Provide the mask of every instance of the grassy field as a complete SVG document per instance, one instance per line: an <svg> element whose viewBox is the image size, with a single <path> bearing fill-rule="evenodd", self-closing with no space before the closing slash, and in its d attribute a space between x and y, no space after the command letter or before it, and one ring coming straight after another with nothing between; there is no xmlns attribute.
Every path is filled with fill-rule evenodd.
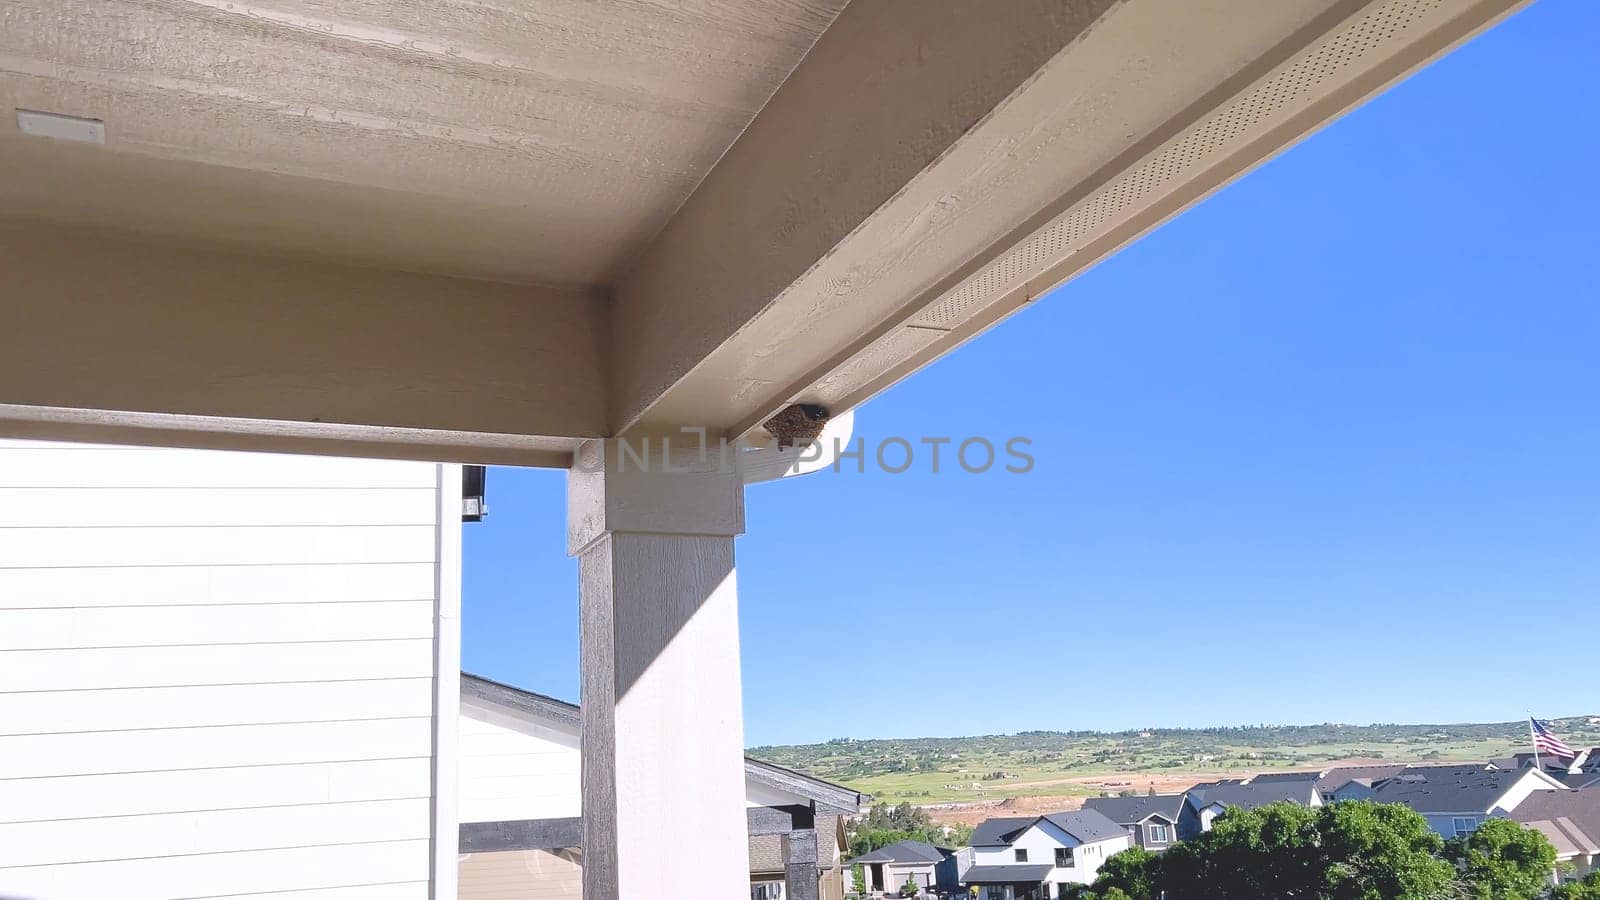
<svg viewBox="0 0 1600 900"><path fill-rule="evenodd" d="M1224 775L1298 768L1317 768L1348 761L1429 762L1499 758L1529 749L1525 722L1483 724L1258 727L1101 733L1030 732L1012 735L855 741L842 739L820 744L753 748L751 755L863 790L880 802L971 803L1012 798L1066 798L1095 796L1111 790L1179 790L1193 782ZM1600 745L1600 718L1582 717L1557 721L1556 731L1574 745Z"/></svg>

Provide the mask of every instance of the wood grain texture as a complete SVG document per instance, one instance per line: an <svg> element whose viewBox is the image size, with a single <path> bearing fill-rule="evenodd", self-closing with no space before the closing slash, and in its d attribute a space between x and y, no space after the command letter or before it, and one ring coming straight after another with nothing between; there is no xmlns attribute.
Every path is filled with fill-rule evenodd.
<svg viewBox="0 0 1600 900"><path fill-rule="evenodd" d="M391 266L427 265L432 270L560 284L590 284L604 277L661 228L838 12L843 0L720 0L703 4L360 0L278 0L248 5L209 0L86 0L64 3L8 3L0 34L0 103L106 119L109 153L46 155L14 136L0 137L0 154L17 154L37 176L4 186L9 208L30 215L107 224L191 238L222 239ZM262 203L214 202L152 193L197 171L222 199ZM438 229L442 220L466 226L464 235Z"/></svg>
<svg viewBox="0 0 1600 900"><path fill-rule="evenodd" d="M339 266L316 265L150 245L81 233L16 227L0 225L0 265L8 274L6 302L0 305L0 375L8 404L287 422L497 435L593 436L605 433L599 379L599 301L587 294Z"/></svg>
<svg viewBox="0 0 1600 900"><path fill-rule="evenodd" d="M659 891L671 896L738 896L745 889L747 852L737 602L733 564L733 538L613 531L587 544L580 555L580 626L583 667L583 736L584 896L593 900L611 900ZM690 856L659 836L662 821L696 835L699 852Z"/></svg>
<svg viewBox="0 0 1600 900"><path fill-rule="evenodd" d="M919 0L886 0L849 6L616 289L614 339L618 370L613 383L612 420L622 428L633 424L678 380L752 320L947 150L1009 94L1113 4L1108 0L1018 0L995 4L924 3ZM880 271L854 269L803 300L819 323L825 308L849 300L859 283ZM919 241L929 227L946 220L937 205L897 237L896 244ZM750 381L783 380L761 356L743 355ZM653 423L703 421L676 409L652 412ZM700 314L685 318L676 312L692 305ZM746 392L763 393L759 384L745 384Z"/></svg>

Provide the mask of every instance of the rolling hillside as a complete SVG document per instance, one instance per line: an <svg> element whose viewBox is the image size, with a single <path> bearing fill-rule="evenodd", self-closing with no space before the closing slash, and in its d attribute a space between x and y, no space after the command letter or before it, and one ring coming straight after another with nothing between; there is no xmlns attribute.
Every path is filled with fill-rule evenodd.
<svg viewBox="0 0 1600 900"><path fill-rule="evenodd" d="M1154 729L1116 733L1035 731L1008 735L868 740L837 739L819 744L757 747L750 750L752 756L858 788L881 802L909 801L916 804L979 803L1015 798L1074 798L1124 790L1176 790L1208 777L1290 768L1316 768L1351 760L1403 762L1486 759L1528 750L1527 724L1521 721L1491 724L1254 726L1196 729ZM1600 716L1556 720L1556 731L1573 746L1600 745Z"/></svg>

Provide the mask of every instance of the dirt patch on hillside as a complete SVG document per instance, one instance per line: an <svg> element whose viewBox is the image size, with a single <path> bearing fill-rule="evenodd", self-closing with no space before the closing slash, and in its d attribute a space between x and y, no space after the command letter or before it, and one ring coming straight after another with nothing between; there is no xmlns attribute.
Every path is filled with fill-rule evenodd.
<svg viewBox="0 0 1600 900"><path fill-rule="evenodd" d="M1079 809L1083 802L1083 797L1042 796L1026 793L1030 788L1067 785L1080 786L1095 794L1115 794L1127 790L1139 793L1175 794L1186 791L1198 783L1225 778L1238 778L1258 774L1258 770L1220 770L1212 772L1107 774L1025 782L1007 786L1017 794L1004 798L974 802L929 804L923 807L937 823L975 825L987 818L999 816L1030 816ZM1273 772L1296 771L1314 772L1336 767L1382 765L1392 761L1368 759L1348 759L1335 761L1313 769L1277 770Z"/></svg>

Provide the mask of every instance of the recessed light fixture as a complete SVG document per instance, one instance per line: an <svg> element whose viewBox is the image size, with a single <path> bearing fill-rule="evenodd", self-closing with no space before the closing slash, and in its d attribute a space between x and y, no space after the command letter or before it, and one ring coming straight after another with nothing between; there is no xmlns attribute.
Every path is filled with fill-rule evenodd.
<svg viewBox="0 0 1600 900"><path fill-rule="evenodd" d="M17 114L18 129L24 134L61 140L103 145L105 141L104 122L97 119L18 109Z"/></svg>

